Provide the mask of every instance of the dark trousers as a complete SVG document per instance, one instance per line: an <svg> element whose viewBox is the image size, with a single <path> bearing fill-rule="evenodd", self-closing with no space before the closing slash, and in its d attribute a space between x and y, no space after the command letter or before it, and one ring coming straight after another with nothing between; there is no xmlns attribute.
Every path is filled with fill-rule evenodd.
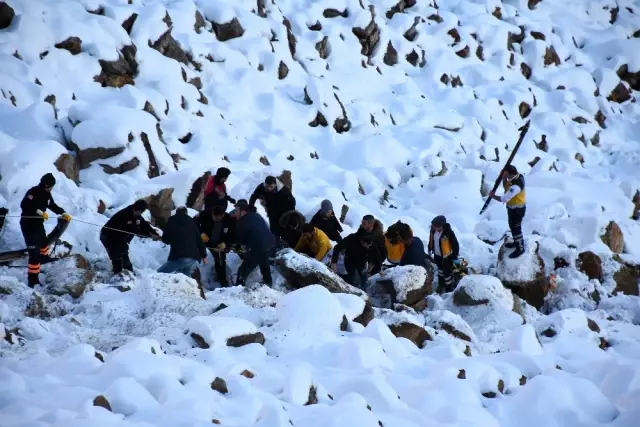
<svg viewBox="0 0 640 427"><path fill-rule="evenodd" d="M49 261L49 249L46 245L47 237L43 223L38 223L32 220L27 221L21 220L20 224L22 233L28 250L28 264L27 268L28 278L28 284L32 286L39 283L38 277L41 267L41 263L45 260Z"/></svg>
<svg viewBox="0 0 640 427"><path fill-rule="evenodd" d="M108 237L101 233L100 239L106 250L112 264L113 274L117 274L125 270L133 271L132 263L129 258L129 244L125 241L114 241L109 239Z"/></svg>
<svg viewBox="0 0 640 427"><path fill-rule="evenodd" d="M346 266L345 264L345 269L347 273L346 280L348 283L362 290L366 290L367 277L366 272L364 268L360 269L352 266Z"/></svg>
<svg viewBox="0 0 640 427"><path fill-rule="evenodd" d="M236 285L243 285L244 287L247 278L253 270L257 267L259 268L263 278L264 283L270 286L272 285L272 279L270 267L270 257L272 257L275 251L275 247L270 249L258 252L250 251L246 254L237 272L237 276Z"/></svg>
<svg viewBox="0 0 640 427"><path fill-rule="evenodd" d="M434 261L437 267L438 271L438 287L446 292L450 292L454 290L454 281L452 273L453 267L453 259L450 257L434 256Z"/></svg>
<svg viewBox="0 0 640 427"><path fill-rule="evenodd" d="M217 251L210 250L214 260L214 269L216 280L223 286L227 286L228 282L226 272L226 265L227 267L226 260L227 254L225 251L215 252Z"/></svg>
<svg viewBox="0 0 640 427"><path fill-rule="evenodd" d="M508 220L508 224L516 247L521 250L524 250L524 242L522 230L522 222L526 212L526 207L521 207L517 208L507 208Z"/></svg>

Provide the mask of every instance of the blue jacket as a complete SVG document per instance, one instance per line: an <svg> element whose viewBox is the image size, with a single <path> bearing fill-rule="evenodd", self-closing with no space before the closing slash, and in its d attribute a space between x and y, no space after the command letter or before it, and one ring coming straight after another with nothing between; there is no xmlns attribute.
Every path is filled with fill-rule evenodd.
<svg viewBox="0 0 640 427"><path fill-rule="evenodd" d="M427 268L425 252L423 243L420 238L414 236L412 241L410 245L406 246L404 253L400 261L400 266L410 265L421 266Z"/></svg>
<svg viewBox="0 0 640 427"><path fill-rule="evenodd" d="M237 221L236 232L237 240L239 244L245 246L248 251L255 252L263 252L273 248L276 244L276 240L265 220L257 213L249 212Z"/></svg>

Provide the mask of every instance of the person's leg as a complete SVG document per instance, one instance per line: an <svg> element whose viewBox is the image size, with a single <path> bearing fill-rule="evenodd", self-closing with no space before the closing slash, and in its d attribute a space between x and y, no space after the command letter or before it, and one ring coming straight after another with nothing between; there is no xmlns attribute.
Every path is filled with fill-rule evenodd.
<svg viewBox="0 0 640 427"><path fill-rule="evenodd" d="M181 273L189 277L191 277L194 270L197 269L198 262L191 258L182 258L178 260L176 272Z"/></svg>
<svg viewBox="0 0 640 427"><path fill-rule="evenodd" d="M442 274L444 286L444 289L448 292L452 292L455 286L454 281L453 274L453 260L450 256L442 259L441 264L441 269L439 266L439 271L442 270Z"/></svg>
<svg viewBox="0 0 640 427"><path fill-rule="evenodd" d="M241 264L238 269L237 274L236 285L240 285L244 286L247 278L254 269L260 264L260 260L256 253L248 252L245 256Z"/></svg>
<svg viewBox="0 0 640 427"><path fill-rule="evenodd" d="M438 282L438 292L441 293L446 291L444 271L443 268L443 258L440 256L433 255L434 264L435 263L437 268Z"/></svg>
<svg viewBox="0 0 640 427"><path fill-rule="evenodd" d="M216 252L214 255L214 268L217 281L223 286L227 286L228 284L226 273L226 252Z"/></svg>
<svg viewBox="0 0 640 427"><path fill-rule="evenodd" d="M167 274L176 272L180 267L179 260L169 260L163 264L158 268L157 272L161 273L165 273Z"/></svg>
<svg viewBox="0 0 640 427"><path fill-rule="evenodd" d="M524 215L525 207L521 208L508 209L508 213L509 225L513 238L515 250L510 256L510 258L516 258L524 253L524 241L522 231L522 222Z"/></svg>
<svg viewBox="0 0 640 427"><path fill-rule="evenodd" d="M122 255L121 256L123 269L133 272L133 267L129 257L129 245L127 244L120 250L122 251Z"/></svg>
<svg viewBox="0 0 640 427"><path fill-rule="evenodd" d="M270 258L273 254L273 250L266 250L261 256L259 266L261 274L263 278L263 282L269 286L272 286L272 280Z"/></svg>
<svg viewBox="0 0 640 427"><path fill-rule="evenodd" d="M21 228L28 251L28 263L27 268L28 286L33 287L39 284L39 275L41 267L41 256L40 251L42 242L41 238L44 233L44 228L42 225L42 232L32 225L25 226L21 222Z"/></svg>

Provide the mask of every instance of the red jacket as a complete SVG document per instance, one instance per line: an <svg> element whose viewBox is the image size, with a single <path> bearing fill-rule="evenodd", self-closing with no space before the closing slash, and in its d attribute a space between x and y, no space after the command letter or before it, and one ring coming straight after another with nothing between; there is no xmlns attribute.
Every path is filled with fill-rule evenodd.
<svg viewBox="0 0 640 427"><path fill-rule="evenodd" d="M211 176L208 181L204 193L205 197L209 195L210 193L215 192L218 198L224 198L226 195L226 183L215 183L215 176Z"/></svg>

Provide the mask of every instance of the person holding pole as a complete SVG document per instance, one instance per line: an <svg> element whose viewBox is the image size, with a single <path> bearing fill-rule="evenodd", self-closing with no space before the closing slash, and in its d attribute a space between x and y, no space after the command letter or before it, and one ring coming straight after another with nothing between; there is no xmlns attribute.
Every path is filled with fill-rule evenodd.
<svg viewBox="0 0 640 427"><path fill-rule="evenodd" d="M514 252L509 255L509 258L514 259L520 257L524 252L525 248L522 230L522 222L526 212L526 204L525 183L524 178L513 165L507 165L502 172L502 181L505 193L501 196L496 196L494 190L489 193L489 197L499 202L506 203L509 227L512 235L513 241L504 245L508 248L515 248Z"/></svg>

